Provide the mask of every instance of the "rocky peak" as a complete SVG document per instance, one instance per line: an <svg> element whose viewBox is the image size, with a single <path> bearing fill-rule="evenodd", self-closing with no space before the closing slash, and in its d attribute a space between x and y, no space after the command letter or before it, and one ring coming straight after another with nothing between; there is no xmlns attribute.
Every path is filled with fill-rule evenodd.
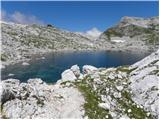
<svg viewBox="0 0 160 120"><path fill-rule="evenodd" d="M117 26L122 27L129 25L133 25L141 27L147 28L152 24L154 23L155 25L158 24L159 17L158 16L149 18L144 19L146 18L135 17L131 17L125 16L126 17L121 17L123 18L119 21L121 22L117 24L119 25Z"/></svg>

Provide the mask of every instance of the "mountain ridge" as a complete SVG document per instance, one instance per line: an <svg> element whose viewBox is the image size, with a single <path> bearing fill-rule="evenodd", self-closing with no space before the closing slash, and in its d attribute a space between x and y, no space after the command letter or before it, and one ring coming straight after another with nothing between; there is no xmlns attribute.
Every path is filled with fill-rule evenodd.
<svg viewBox="0 0 160 120"><path fill-rule="evenodd" d="M158 44L158 29L159 24L157 21L160 17L154 17L145 19L141 18L134 17L123 17L119 23L103 32L96 40L80 34L74 32L70 32L66 30L62 30L58 28L51 25L43 26L34 24L32 25L24 25L12 23L1 22L2 38L2 51L1 56L2 64L12 64L16 61L22 61L29 58L35 54L43 54L47 52L60 51L77 51L100 50L117 51L140 52L151 52L157 50ZM144 26L144 24L147 25L152 26L152 28ZM145 27L138 27L143 26Z"/></svg>

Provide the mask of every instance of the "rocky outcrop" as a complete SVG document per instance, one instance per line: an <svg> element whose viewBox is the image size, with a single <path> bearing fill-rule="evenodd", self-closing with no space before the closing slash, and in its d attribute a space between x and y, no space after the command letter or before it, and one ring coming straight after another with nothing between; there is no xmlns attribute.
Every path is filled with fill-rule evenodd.
<svg viewBox="0 0 160 120"><path fill-rule="evenodd" d="M153 115L158 117L159 107L159 92L158 94L159 86L158 88L159 80L159 58L158 51L154 53L153 53L149 56L144 59L143 60L136 63L131 66L130 69L136 69L132 71L129 76L129 80L131 81L130 88L132 91L133 96L132 98L138 105L143 106L145 110L150 112Z"/></svg>
<svg viewBox="0 0 160 120"><path fill-rule="evenodd" d="M159 99L159 90L158 86L159 80L158 78L159 74L159 70L158 66L159 60L157 51L140 61L130 66L120 66L116 68L97 68L93 66L87 65L83 66L83 73L82 78L79 67L75 65L70 68L62 73L62 79L53 85L49 85L44 82L40 79L30 79L25 83L20 83L20 81L15 79L11 79L5 80L0 83L2 86L0 93L1 93L1 102L2 110L1 114L2 118L96 118L108 118L112 119L127 118L146 119L144 118L157 119L159 116L159 107L158 103Z"/></svg>
<svg viewBox="0 0 160 120"><path fill-rule="evenodd" d="M84 65L82 69L83 69L83 74L90 74L97 70L97 68L93 66L89 65Z"/></svg>
<svg viewBox="0 0 160 120"><path fill-rule="evenodd" d="M73 81L77 79L77 78L73 72L72 70L68 69L69 70L65 70L62 74L61 77L62 75L62 80L65 81Z"/></svg>
<svg viewBox="0 0 160 120"><path fill-rule="evenodd" d="M73 87L66 87L60 84L52 85L48 85L40 79L30 79L25 83L20 83L19 80L13 79L9 79L1 82L2 87L1 92L1 117L4 118L80 118L84 115L84 111L83 110L82 105L84 101L83 97L79 91Z"/></svg>
<svg viewBox="0 0 160 120"><path fill-rule="evenodd" d="M80 76L80 69L78 65L73 65L71 68L71 70L75 75L77 78Z"/></svg>
<svg viewBox="0 0 160 120"><path fill-rule="evenodd" d="M158 35L159 27L159 17L155 17L144 19L145 18L133 17L123 17L120 22L116 25L110 28L103 32L97 40L97 43L100 42L102 47L106 48L108 50L118 50L116 49L123 51L129 51L127 50L133 51L137 51L135 50L142 51L153 51L158 49L159 39L158 40L159 33Z"/></svg>
<svg viewBox="0 0 160 120"><path fill-rule="evenodd" d="M74 81L79 78L81 78L82 80L83 76L80 72L80 70L79 66L75 65L74 65L69 69L65 70L61 75L62 81Z"/></svg>
<svg viewBox="0 0 160 120"><path fill-rule="evenodd" d="M100 68L91 73L85 75L81 82L77 83L78 88L82 91L85 97L86 103L84 104L85 108L85 115L86 115L90 118L112 118L116 119L123 118L134 118L138 119L145 118L158 118L159 114L158 112L159 110L158 102L159 100L158 85L159 81L158 76L159 78L158 57L158 51L154 53L153 53L147 57L140 61L130 66L122 66L115 68L110 68L106 69L104 68Z"/></svg>
<svg viewBox="0 0 160 120"><path fill-rule="evenodd" d="M11 23L1 22L2 32L2 50L1 59L3 62L3 64L19 62L20 61L29 59L32 55L37 54L42 54L47 52L56 51L63 51L70 50L74 51L83 50L95 50L95 45L91 42L93 41L77 33L75 33L59 29L54 26L50 27L37 25L26 25Z"/></svg>

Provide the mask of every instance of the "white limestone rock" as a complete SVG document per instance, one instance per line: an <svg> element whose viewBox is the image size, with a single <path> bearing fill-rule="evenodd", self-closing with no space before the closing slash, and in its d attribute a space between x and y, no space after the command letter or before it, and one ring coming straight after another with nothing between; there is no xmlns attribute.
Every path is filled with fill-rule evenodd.
<svg viewBox="0 0 160 120"><path fill-rule="evenodd" d="M115 78L115 74L114 74L111 72L108 77L109 79L114 80Z"/></svg>
<svg viewBox="0 0 160 120"><path fill-rule="evenodd" d="M122 91L123 90L123 86L116 86L116 87L118 91Z"/></svg>
<svg viewBox="0 0 160 120"><path fill-rule="evenodd" d="M78 79L83 79L84 78L83 74L80 73L80 77L79 75Z"/></svg>
<svg viewBox="0 0 160 120"><path fill-rule="evenodd" d="M98 106L104 109L109 110L110 108L110 104L108 103L99 103Z"/></svg>
<svg viewBox="0 0 160 120"><path fill-rule="evenodd" d="M70 69L72 70L70 71L74 71L73 72L77 78L80 76L80 69L78 65L73 65Z"/></svg>
<svg viewBox="0 0 160 120"><path fill-rule="evenodd" d="M73 72L72 70L68 69L64 71L61 75L62 81L73 81L77 79L77 78Z"/></svg>
<svg viewBox="0 0 160 120"><path fill-rule="evenodd" d="M14 119L21 118L26 118L30 119L37 118L60 118L83 118L85 112L84 111L83 107L82 107L85 101L82 95L78 90L77 88L69 87L63 87L59 84L52 85L48 85L39 79L32 79L28 80L28 83L21 83L20 85L18 80L14 80L8 79L10 80L5 80L3 81L3 85L8 86L8 89L11 90L16 87L16 93L14 94L19 94L19 97L14 97L14 99L8 98L5 96L6 101L3 102L3 110L2 115L3 117L4 113L7 118L16 118ZM8 92L6 95L9 96ZM27 93L28 95L25 94Z"/></svg>
<svg viewBox="0 0 160 120"><path fill-rule="evenodd" d="M120 92L114 92L113 95L115 98L121 98L122 97Z"/></svg>
<svg viewBox="0 0 160 120"><path fill-rule="evenodd" d="M90 74L98 70L96 67L89 65L84 65L82 69L83 70L83 74Z"/></svg>
<svg viewBox="0 0 160 120"><path fill-rule="evenodd" d="M20 81L16 79L7 79L9 80L1 81L1 92L0 92L1 94L0 98L1 96L1 102L3 103L7 101L8 100L13 99L17 97L19 97L18 94L18 89L19 91L18 87L20 83Z"/></svg>
<svg viewBox="0 0 160 120"><path fill-rule="evenodd" d="M140 61L136 63L131 66L132 69L135 68L135 70L131 72L130 76L129 77L130 82L130 86L129 86L132 91L133 96L132 97L133 101L140 106L143 106L143 109L150 112L153 115L157 117L158 117L159 112L159 94L158 89L160 88L158 87L159 81L159 77L157 73L158 71L159 73L158 65L156 64L159 60L158 54L158 50L157 52L153 53Z"/></svg>
<svg viewBox="0 0 160 120"><path fill-rule="evenodd" d="M130 109L128 109L127 112L130 113L133 111Z"/></svg>

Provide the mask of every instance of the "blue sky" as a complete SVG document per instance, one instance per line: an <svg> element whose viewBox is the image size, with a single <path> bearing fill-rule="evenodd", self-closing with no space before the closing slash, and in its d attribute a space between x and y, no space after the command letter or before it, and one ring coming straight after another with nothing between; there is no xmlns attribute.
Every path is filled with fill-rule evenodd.
<svg viewBox="0 0 160 120"><path fill-rule="evenodd" d="M97 28L101 31L103 31L110 27L114 25L124 16L128 16L143 17L145 18L154 16L158 16L158 2L152 1L140 2L136 1L132 2L127 1L125 2L112 2L114 1L108 2L110 1L96 2L57 2L53 1L47 2L15 2L8 2L4 1L6 2L2 2L2 6L3 18L6 20L18 22L30 23L34 22L46 24L53 24L54 26L72 31L76 31L83 32L93 28Z"/></svg>

